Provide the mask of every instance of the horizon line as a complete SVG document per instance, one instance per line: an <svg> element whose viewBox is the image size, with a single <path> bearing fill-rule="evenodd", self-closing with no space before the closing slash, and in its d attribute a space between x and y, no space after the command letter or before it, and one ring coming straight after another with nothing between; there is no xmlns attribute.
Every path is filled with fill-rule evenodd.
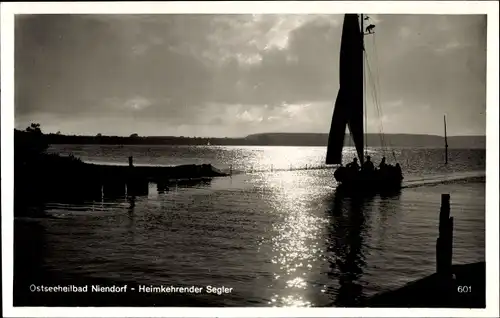
<svg viewBox="0 0 500 318"><path fill-rule="evenodd" d="M138 134L137 138L147 138L151 137L156 138L166 137L183 138L190 138L213 139L243 139L251 136L266 135L328 135L328 133L316 132L264 132L260 133L254 133L243 136L237 137L231 137L225 136L221 137L209 136L193 136L171 135L142 135ZM446 136L435 134L413 133L366 133L365 136L370 135L384 135L388 136L393 135L421 136L434 137L439 137L443 138ZM74 137L96 137L100 133L94 134L66 134L62 133L58 134L53 132L45 133L41 132L45 135L54 135ZM486 134L466 134L462 135L447 135L448 138L453 137L486 137ZM109 135L101 134L100 138L101 137L109 137L130 138L133 133L129 135ZM13 129L21 132L25 132L25 130L15 128ZM345 135L350 135L350 133L346 133Z"/></svg>

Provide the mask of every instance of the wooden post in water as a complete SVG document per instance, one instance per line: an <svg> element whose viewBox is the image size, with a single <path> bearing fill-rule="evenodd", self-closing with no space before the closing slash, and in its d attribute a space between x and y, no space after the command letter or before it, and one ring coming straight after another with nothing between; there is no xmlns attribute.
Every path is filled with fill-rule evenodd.
<svg viewBox="0 0 500 318"><path fill-rule="evenodd" d="M446 116L444 116L444 130L445 146L445 164L448 164L448 150L447 135L446 120Z"/></svg>
<svg viewBox="0 0 500 318"><path fill-rule="evenodd" d="M436 245L436 268L437 274L444 278L451 278L452 274L452 266L453 232L453 217L450 217L450 194L441 194L441 206L439 218L439 236Z"/></svg>
<svg viewBox="0 0 500 318"><path fill-rule="evenodd" d="M133 164L133 156L128 156L129 166L128 173L126 177L126 184L127 194L130 196L143 195L147 195L149 192L149 183L147 179L142 176L138 174Z"/></svg>

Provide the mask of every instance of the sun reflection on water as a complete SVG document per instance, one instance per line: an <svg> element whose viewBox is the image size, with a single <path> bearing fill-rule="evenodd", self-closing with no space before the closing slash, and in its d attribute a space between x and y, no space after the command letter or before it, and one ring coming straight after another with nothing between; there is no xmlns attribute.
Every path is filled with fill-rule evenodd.
<svg viewBox="0 0 500 318"><path fill-rule="evenodd" d="M311 302L306 300L301 296L296 296L291 295L283 297L282 297L278 299L278 297L273 297L269 303L270 304L274 307L284 306L289 307L309 307L313 306ZM279 302L280 304L277 303Z"/></svg>
<svg viewBox="0 0 500 318"><path fill-rule="evenodd" d="M314 207L311 203L311 198L319 195L313 191L319 188L308 186L315 178L299 172L281 172L273 174L267 174L263 177L267 187L272 189L270 201L273 208L273 212L277 214L277 221L272 226L273 234L271 238L272 251L270 260L273 265L274 271L272 286L273 294L268 305L275 306L308 307L313 305L308 293L314 283L312 275L318 271L317 265L322 256L323 241L321 239L325 225L326 219L316 216Z"/></svg>

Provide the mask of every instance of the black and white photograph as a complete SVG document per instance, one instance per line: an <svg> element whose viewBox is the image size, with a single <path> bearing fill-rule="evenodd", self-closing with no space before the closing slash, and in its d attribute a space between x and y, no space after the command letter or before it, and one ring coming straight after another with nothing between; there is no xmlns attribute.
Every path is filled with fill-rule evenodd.
<svg viewBox="0 0 500 318"><path fill-rule="evenodd" d="M491 289L496 303L488 302L498 314L498 242L493 255L486 235L488 222L498 241L498 174L487 174L487 116L498 115L498 83L490 85L488 51L498 49L498 43L488 43L490 29L498 27L498 10L492 27L488 11L453 11L451 1L447 13L383 12L358 6L329 13L287 12L287 2L282 2L283 12L256 12L234 11L185 12L151 11L129 12L26 12L11 14L12 66L4 62L4 15L2 23L2 68L11 67L2 75L2 228L11 227L11 255L3 255L3 266L11 262L10 290L3 289L14 309L38 307L131 307L373 308L481 309L484 316ZM487 271L486 255L496 257L496 272ZM487 97L491 88L496 89L496 106ZM498 149L489 148L497 156L488 165L498 167ZM496 193L487 192L488 183L495 182ZM10 81L10 92L4 91L4 81ZM12 141L7 148L4 137Z"/></svg>

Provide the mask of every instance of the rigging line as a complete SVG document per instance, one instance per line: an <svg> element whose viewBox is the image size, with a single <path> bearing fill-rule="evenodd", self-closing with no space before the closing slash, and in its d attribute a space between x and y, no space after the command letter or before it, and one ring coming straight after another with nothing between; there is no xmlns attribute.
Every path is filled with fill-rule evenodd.
<svg viewBox="0 0 500 318"><path fill-rule="evenodd" d="M385 137L384 133L383 124L383 115L382 108L380 104L379 99L377 92L377 90L375 84L374 85L374 95L375 105L376 105L380 120L379 121L380 137L382 145L384 152L387 151L387 146Z"/></svg>
<svg viewBox="0 0 500 318"><path fill-rule="evenodd" d="M375 34L373 34L373 43L374 57L377 62L378 60L378 54L376 48L377 48ZM376 71L376 80L378 88L380 91L379 70L378 63L375 63ZM394 156L394 160L397 161L397 158L393 147L389 137L387 139L390 149L391 147L393 158ZM381 109L381 114L382 112L382 107Z"/></svg>
<svg viewBox="0 0 500 318"><path fill-rule="evenodd" d="M372 78L371 74L371 70L368 62L367 60L367 68L369 75L370 79ZM370 91L372 99L375 100L374 92L373 87L371 87L369 87L373 89ZM378 110L377 108L377 113L380 115L378 111ZM373 86L373 84L371 85Z"/></svg>
<svg viewBox="0 0 500 318"><path fill-rule="evenodd" d="M382 110L380 106L379 99L377 91L377 87L376 86L375 81L372 80L373 91L374 97L374 102L377 108L377 110L382 116ZM371 71L371 67L370 70L370 75L373 80L373 74Z"/></svg>
<svg viewBox="0 0 500 318"><path fill-rule="evenodd" d="M374 33L373 40L373 47L375 62L375 81L377 98L376 102L379 104L378 106L380 109L381 116L383 116L383 110L380 104L381 99L379 89L380 91L379 71L378 62L377 64L378 58L378 53L377 55L376 44L375 35ZM390 140L389 143L390 145Z"/></svg>
<svg viewBox="0 0 500 318"><path fill-rule="evenodd" d="M379 103L378 93L377 90L379 87L377 72L378 72L378 67L377 63L373 63L375 64L375 79L373 82L374 89L374 93L376 96L375 102L376 104L379 109L380 113L381 111ZM375 40L373 40L373 51L373 55L376 62L377 60L376 49L375 44ZM373 39L374 39L375 34L373 34ZM373 77L373 72L372 75Z"/></svg>
<svg viewBox="0 0 500 318"><path fill-rule="evenodd" d="M377 110L378 110L381 118L383 115L382 107L380 106L379 102L379 98L378 95L375 99L375 102L377 106ZM395 161L397 161L396 155L391 143L390 142L389 138L388 137L388 142L392 151L392 155L393 155ZM375 38L374 40L374 55L376 59L377 57L376 51ZM379 82L379 79L378 74L375 75L376 79L376 81L380 86ZM382 135L382 139L384 144L384 151L385 149L385 138L383 138L384 136ZM383 129L383 125L381 121L380 124L382 131ZM377 91L375 88L375 93L377 96ZM375 63L377 68L379 68L378 67L377 63Z"/></svg>
<svg viewBox="0 0 500 318"><path fill-rule="evenodd" d="M372 79L371 85L372 83L372 89L371 94L374 101L379 118L379 130L380 132L379 137L381 141L382 149L385 153L386 148L385 146L385 142L383 134L383 127L381 119L381 108L379 104L377 99L376 88L374 83ZM370 78L373 78L371 70L367 59L367 68L369 75Z"/></svg>
<svg viewBox="0 0 500 318"><path fill-rule="evenodd" d="M365 56L367 67L368 67L369 77L372 81L371 83L372 85L372 90L371 94L375 104L379 118L379 137L381 141L382 149L385 155L386 148L383 131L383 125L381 119L381 108L379 103L378 100L377 90L375 81L373 81L373 77L369 66L369 62L367 56ZM373 40L374 48L374 53L376 59L376 55L375 40ZM365 46L363 46L363 47L366 54L366 51ZM365 105L365 116L366 114L366 103ZM377 83L378 81L378 77L376 77Z"/></svg>
<svg viewBox="0 0 500 318"><path fill-rule="evenodd" d="M383 133L382 116L381 109L379 104L378 99L376 87L373 80L372 80L372 97L374 101L379 118L379 128ZM373 79L373 74L370 68L370 77ZM379 137L383 138L383 135Z"/></svg>
<svg viewBox="0 0 500 318"><path fill-rule="evenodd" d="M387 146L385 140L384 132L383 127L383 120L381 112L381 108L379 104L377 99L377 95L375 87L372 89L374 90L373 97L374 101L375 99L375 103L379 118L379 136L381 143L382 149L385 156L385 154L387 150Z"/></svg>
<svg viewBox="0 0 500 318"><path fill-rule="evenodd" d="M378 94L376 86L375 81L373 83L373 95L374 101L379 117L379 129L381 133L379 137L380 137L381 141L384 151L386 150L385 135L384 137L383 130L383 115L381 106L380 106ZM372 75L373 77L373 72Z"/></svg>
<svg viewBox="0 0 500 318"><path fill-rule="evenodd" d="M383 130L380 120L379 123L379 137L381 142L382 150L385 156L386 149L385 144L385 142L383 136ZM376 99L373 87L372 88L371 95L373 100L377 100ZM376 109L379 116L380 116L380 109L377 107Z"/></svg>

